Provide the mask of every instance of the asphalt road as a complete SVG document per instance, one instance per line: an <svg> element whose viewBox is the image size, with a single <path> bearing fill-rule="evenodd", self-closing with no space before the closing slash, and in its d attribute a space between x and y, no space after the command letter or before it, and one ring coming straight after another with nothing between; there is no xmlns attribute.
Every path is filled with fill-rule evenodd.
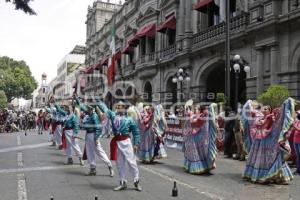
<svg viewBox="0 0 300 200"><path fill-rule="evenodd" d="M90 170L87 165L83 167L78 164L78 160L74 157L74 166L65 165L66 159L65 153L50 146L48 134L39 135L35 132L30 132L26 137L24 133L4 134L0 134L0 200L49 200L52 195L55 200L94 200L96 194L99 200L116 200L120 199L131 200L164 200L171 199L198 200L222 199L226 200L243 199L247 200L272 199L288 200L292 199L296 200L300 199L300 181L299 177L295 177L294 181L289 185L259 185L246 182L241 179L241 174L243 170L245 163L243 162L226 159L221 155L217 158L217 169L212 172L212 175L198 176L185 173L182 168L182 164L183 154L177 150L167 149L169 158L161 160L157 163L152 165L139 164L141 178L142 192L138 192L132 189L133 184L129 177L128 190L114 193L113 188L118 185L117 175L113 178L109 177L107 167L98 159L97 174L99 175L92 177L84 175ZM171 197L171 191L175 180L178 183L179 197ZM101 143L108 152L109 139L102 139ZM80 140L80 147L84 145ZM83 131L80 136L84 137Z"/></svg>

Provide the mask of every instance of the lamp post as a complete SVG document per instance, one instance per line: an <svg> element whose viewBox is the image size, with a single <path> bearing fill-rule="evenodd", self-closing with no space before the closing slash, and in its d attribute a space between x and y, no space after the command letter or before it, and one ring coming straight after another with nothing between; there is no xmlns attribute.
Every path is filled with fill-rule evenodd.
<svg viewBox="0 0 300 200"><path fill-rule="evenodd" d="M234 97L235 103L235 111L238 112L238 91L239 75L241 71L241 67L247 73L251 72L250 71L250 68L248 64L245 60L242 59L240 55L235 55L233 58L233 68L235 75L235 99Z"/></svg>
<svg viewBox="0 0 300 200"><path fill-rule="evenodd" d="M183 90L182 92L183 88L183 83L184 81L189 82L191 80L190 77L186 71L187 70L183 68L179 68L178 70L173 77L172 82L175 83L180 83L180 101L182 104L183 100L183 95L182 97Z"/></svg>

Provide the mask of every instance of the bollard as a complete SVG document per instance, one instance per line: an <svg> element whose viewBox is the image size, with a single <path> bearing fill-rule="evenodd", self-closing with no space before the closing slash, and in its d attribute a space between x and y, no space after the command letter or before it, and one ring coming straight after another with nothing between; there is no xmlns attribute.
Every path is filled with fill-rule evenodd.
<svg viewBox="0 0 300 200"><path fill-rule="evenodd" d="M176 181L174 181L174 183L172 191L172 197L177 197L178 195L178 191Z"/></svg>
<svg viewBox="0 0 300 200"><path fill-rule="evenodd" d="M98 196L96 194L95 196L95 200L98 200Z"/></svg>

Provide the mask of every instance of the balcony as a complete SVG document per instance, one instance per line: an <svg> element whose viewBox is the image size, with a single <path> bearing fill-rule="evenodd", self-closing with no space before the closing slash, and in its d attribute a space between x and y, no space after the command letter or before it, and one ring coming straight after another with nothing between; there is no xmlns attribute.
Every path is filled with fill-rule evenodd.
<svg viewBox="0 0 300 200"><path fill-rule="evenodd" d="M225 37L225 32L226 27L224 22L217 25L209 27L205 30L198 33L194 34L193 39L193 47L197 47L202 46L204 45ZM230 30L231 30L231 34L233 33L237 33L243 31L249 23L249 14L245 13L231 19Z"/></svg>
<svg viewBox="0 0 300 200"><path fill-rule="evenodd" d="M172 57L175 56L176 52L176 44L173 44L158 52L158 58L162 59L165 58L167 59Z"/></svg>
<svg viewBox="0 0 300 200"><path fill-rule="evenodd" d="M124 67L124 76L128 76L132 74L135 70L135 64L133 63L131 63L127 65Z"/></svg>
<svg viewBox="0 0 300 200"><path fill-rule="evenodd" d="M151 62L155 60L155 53L153 52L148 54L147 54L140 57L140 63L142 64L147 62Z"/></svg>

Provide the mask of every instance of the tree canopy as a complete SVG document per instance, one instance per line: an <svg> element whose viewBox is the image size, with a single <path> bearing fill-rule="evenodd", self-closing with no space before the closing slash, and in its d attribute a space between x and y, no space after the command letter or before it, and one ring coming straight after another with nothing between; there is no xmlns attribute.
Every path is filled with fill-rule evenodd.
<svg viewBox="0 0 300 200"><path fill-rule="evenodd" d="M7 103L7 98L4 91L2 90L0 90L0 109L2 109L6 107Z"/></svg>
<svg viewBox="0 0 300 200"><path fill-rule="evenodd" d="M0 90L4 91L7 97L7 100L10 101L14 98L18 98L22 97L26 99L28 99L32 98L32 93L37 87L37 83L32 74L29 67L24 61L16 61L11 58L7 57L0 57Z"/></svg>
<svg viewBox="0 0 300 200"><path fill-rule="evenodd" d="M36 15L36 13L29 5L30 1L34 1L32 0L6 0L6 2L9 2L14 4L15 5L15 9L18 10L23 10L26 14L35 15Z"/></svg>
<svg viewBox="0 0 300 200"><path fill-rule="evenodd" d="M288 89L284 86L280 85L271 85L267 90L267 91L263 93L257 98L259 102L263 103L265 105L269 105L273 108L280 107L284 101L285 100L289 97L289 93Z"/></svg>

